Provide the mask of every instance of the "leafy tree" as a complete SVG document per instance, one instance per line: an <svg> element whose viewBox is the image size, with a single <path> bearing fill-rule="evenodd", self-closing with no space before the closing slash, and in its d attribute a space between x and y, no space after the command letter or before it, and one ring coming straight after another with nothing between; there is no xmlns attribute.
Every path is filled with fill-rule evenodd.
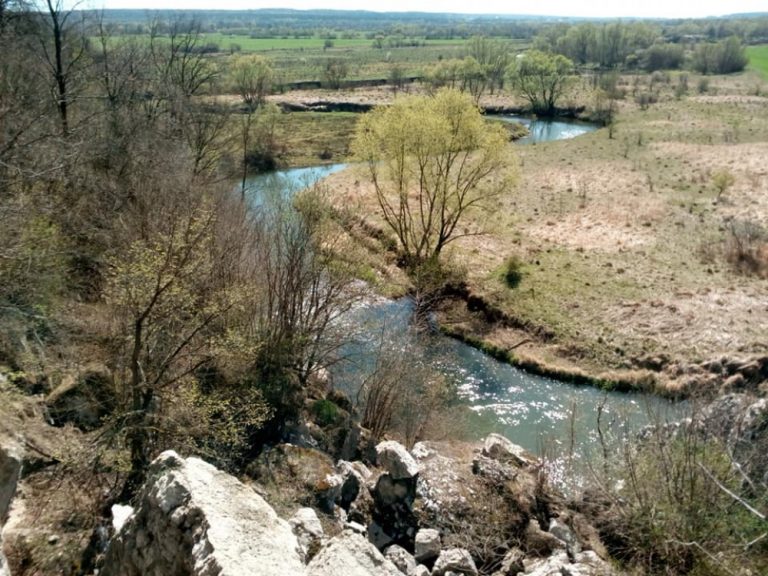
<svg viewBox="0 0 768 576"><path fill-rule="evenodd" d="M376 109L362 118L358 126L353 146L356 157L367 164L382 217L387 225L397 235L405 262L413 266L437 260L447 244L473 233L459 225L471 211L497 195L510 184L511 151L504 128L485 121L469 95L450 89L442 89L434 97L414 96L399 100L389 107Z"/></svg>
<svg viewBox="0 0 768 576"><path fill-rule="evenodd" d="M567 85L569 76L573 69L573 62L560 54L554 55L535 50L531 50L520 56L510 68L509 72L516 88L529 103L536 114L545 115L551 115L555 112L557 100L561 97Z"/></svg>
<svg viewBox="0 0 768 576"><path fill-rule="evenodd" d="M249 110L254 110L262 105L271 90L274 74L268 60L262 56L252 54L239 56L235 59L230 69L231 80L234 88Z"/></svg>
<svg viewBox="0 0 768 576"><path fill-rule="evenodd" d="M708 43L697 46L693 56L693 68L697 71L703 74L727 74L742 71L748 63L748 59L743 46L737 37L733 36L714 44Z"/></svg>

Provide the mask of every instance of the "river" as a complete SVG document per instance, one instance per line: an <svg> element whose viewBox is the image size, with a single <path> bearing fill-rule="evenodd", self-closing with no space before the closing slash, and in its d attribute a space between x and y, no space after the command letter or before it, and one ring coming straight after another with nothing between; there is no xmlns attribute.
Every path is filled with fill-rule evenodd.
<svg viewBox="0 0 768 576"><path fill-rule="evenodd" d="M342 350L348 360L336 366L332 372L337 386L354 395L363 377L372 370L375 355L384 341L391 348L407 351L411 361L424 362L454 384L460 398L471 410L470 421L463 423L461 433L476 440L491 432L501 433L530 451L556 459L575 457L585 459L592 452L602 449L597 428L598 410L601 414L601 429L613 439L658 420L677 419L684 407L649 394L612 392L588 386L579 386L531 374L495 359L460 341L438 334L426 338L413 334L409 328L412 303L406 298L395 300L376 299L350 313L345 320L352 341ZM325 166L284 170L273 174L256 176L249 181L254 189L279 187L291 193L346 167L345 163ZM589 124L559 120L532 120L514 117L502 117L508 121L521 121L529 126L530 135L518 142L524 144L572 138L597 129Z"/></svg>

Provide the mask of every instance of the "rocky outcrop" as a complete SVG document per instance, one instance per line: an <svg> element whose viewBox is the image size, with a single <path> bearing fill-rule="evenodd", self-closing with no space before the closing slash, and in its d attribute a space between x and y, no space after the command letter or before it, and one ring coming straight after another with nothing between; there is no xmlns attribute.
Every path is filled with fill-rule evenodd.
<svg viewBox="0 0 768 576"><path fill-rule="evenodd" d="M266 502L252 489L196 458L183 459L172 452L165 453L153 463L135 509L117 508L114 520L118 533L108 548L102 574L109 576L184 574L196 576L237 576L249 574L299 576L451 576L479 574L476 563L497 569L496 576L515 576L519 574L605 576L609 573L590 539L585 537L577 513L566 508L547 487L537 483L539 462L503 437L492 437L481 447L463 443L421 443L410 453L393 441L377 447L381 468L370 469L359 462L340 461L334 466L313 452L282 446L276 463L294 462L286 481L294 491L297 482L313 495L310 500L318 507L318 485L333 477L335 489L325 502L327 522L335 523L341 534L329 539L314 508L302 507L285 523ZM309 461L324 464L318 471L304 470ZM368 513L349 518L356 507L368 507Z"/></svg>
<svg viewBox="0 0 768 576"><path fill-rule="evenodd" d="M22 462L22 452L20 447L14 442L10 440L0 440L0 576L10 576L10 571L3 550L2 531L11 503L16 491L21 472Z"/></svg>
<svg viewBox="0 0 768 576"><path fill-rule="evenodd" d="M327 545L323 547L307 567L307 576L402 576L402 574L392 562L388 560L368 541L362 536L350 530L345 530L342 534L332 539ZM294 574L286 571L285 576ZM264 572L254 572L260 574Z"/></svg>
<svg viewBox="0 0 768 576"><path fill-rule="evenodd" d="M411 455L402 445L394 441L385 441L376 446L376 450L378 458L378 464L386 470L393 480L411 479L417 476L419 472L419 466Z"/></svg>
<svg viewBox="0 0 768 576"><path fill-rule="evenodd" d="M448 574L457 574L472 576L478 576L478 571L470 553L466 550L458 548L443 550L438 557L432 571L432 576L444 576Z"/></svg>
<svg viewBox="0 0 768 576"><path fill-rule="evenodd" d="M564 550L546 558L529 560L524 561L525 571L518 574L530 576L619 576L611 565L599 558L595 552L589 551L577 554L571 558Z"/></svg>
<svg viewBox="0 0 768 576"><path fill-rule="evenodd" d="M110 544L101 573L106 576L164 576L170 574L186 574L198 576L259 574L265 576L281 576L305 573L298 542L288 523L280 519L269 505L249 487L201 460L194 458L183 459L173 452L165 452L151 464L147 482L141 492L136 510Z"/></svg>

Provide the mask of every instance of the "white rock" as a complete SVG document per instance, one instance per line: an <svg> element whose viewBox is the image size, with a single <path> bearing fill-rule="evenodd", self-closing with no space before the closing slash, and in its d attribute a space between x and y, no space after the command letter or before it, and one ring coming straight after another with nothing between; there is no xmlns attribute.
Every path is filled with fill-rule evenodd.
<svg viewBox="0 0 768 576"><path fill-rule="evenodd" d="M503 436L493 433L484 440L483 455L501 461L510 461L519 466L528 466L536 463L536 458L523 448L515 444Z"/></svg>
<svg viewBox="0 0 768 576"><path fill-rule="evenodd" d="M568 555L565 551L559 551L547 558L525 561L525 575L530 576L561 576L565 574L572 576L616 576L617 572L607 563L599 558L595 552L589 551L575 555L573 563L569 560Z"/></svg>
<svg viewBox="0 0 768 576"><path fill-rule="evenodd" d="M419 466L414 459L402 445L395 441L385 441L376 446L376 450L378 459L378 464L387 470L394 480L409 479L417 476L420 470Z"/></svg>
<svg viewBox="0 0 768 576"><path fill-rule="evenodd" d="M125 523L134 511L133 506L116 504L111 507L112 521L112 525L115 533L120 532Z"/></svg>
<svg viewBox="0 0 768 576"><path fill-rule="evenodd" d="M421 562L435 558L440 554L441 548L440 535L437 529L421 529L416 533L415 540L415 559L419 562Z"/></svg>
<svg viewBox="0 0 768 576"><path fill-rule="evenodd" d="M391 545L385 551L384 556L394 564L403 574L410 575L416 568L417 564L413 556L405 549L398 545Z"/></svg>
<svg viewBox="0 0 768 576"><path fill-rule="evenodd" d="M432 571L432 576L444 576L450 572L472 576L478 576L478 571L474 562L470 554L467 550L459 548L442 550L436 561Z"/></svg>
<svg viewBox="0 0 768 576"><path fill-rule="evenodd" d="M21 472L22 458L22 450L16 442L9 439L3 439L0 443L0 576L10 576L10 570L3 552L3 545L1 533L5 521L12 501L16 491Z"/></svg>
<svg viewBox="0 0 768 576"><path fill-rule="evenodd" d="M418 564L420 565L417 565L413 572L411 576L430 576L430 572L428 568L422 564Z"/></svg>
<svg viewBox="0 0 768 576"><path fill-rule="evenodd" d="M403 576L394 564L388 560L369 542L362 536L348 530L330 540L328 544L323 547L307 566L307 576ZM293 576L293 573L285 573L285 576ZM254 574L262 575L261 571Z"/></svg>
<svg viewBox="0 0 768 576"><path fill-rule="evenodd" d="M157 576L182 573L194 576L242 576L253 574L264 576L303 575L304 569L297 540L291 529L258 494L231 476L196 458L182 459L173 452L165 452L153 462L134 513L111 543L106 556L101 576Z"/></svg>
<svg viewBox="0 0 768 576"><path fill-rule="evenodd" d="M548 530L551 534L567 545L567 546L573 553L580 552L580 543L571 529L566 525L553 518L551 518Z"/></svg>
<svg viewBox="0 0 768 576"><path fill-rule="evenodd" d="M324 535L324 531L321 523L314 509L308 507L299 509L289 521L291 527L298 540L302 555L306 559L312 547L320 542Z"/></svg>

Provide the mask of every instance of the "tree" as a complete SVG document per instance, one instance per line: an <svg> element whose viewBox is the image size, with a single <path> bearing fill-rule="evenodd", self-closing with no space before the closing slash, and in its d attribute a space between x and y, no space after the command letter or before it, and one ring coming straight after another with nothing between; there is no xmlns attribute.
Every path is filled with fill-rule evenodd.
<svg viewBox="0 0 768 576"><path fill-rule="evenodd" d="M231 67L230 73L234 89L240 96L247 109L254 110L263 104L267 95L271 91L274 74L268 60L262 56L254 55L245 55L237 57Z"/></svg>
<svg viewBox="0 0 768 576"><path fill-rule="evenodd" d="M703 74L725 74L742 71L748 63L748 60L744 48L738 38L734 36L726 39L715 44L707 43L698 45L693 56L693 68L697 71Z"/></svg>
<svg viewBox="0 0 768 576"><path fill-rule="evenodd" d="M337 58L326 60L323 70L323 78L326 85L330 88L336 90L340 89L349 72L347 64L345 61Z"/></svg>
<svg viewBox="0 0 768 576"><path fill-rule="evenodd" d="M552 55L535 50L531 50L517 58L516 62L511 66L509 72L516 88L529 103L536 114L543 115L551 115L555 113L557 100L561 97L567 85L568 79L573 69L573 62L560 54Z"/></svg>
<svg viewBox="0 0 768 576"><path fill-rule="evenodd" d="M509 62L509 48L507 44L499 41L491 40L485 37L473 37L469 44L469 55L477 61L482 68L487 85L492 95L495 89L502 89L504 85L504 79Z"/></svg>
<svg viewBox="0 0 768 576"><path fill-rule="evenodd" d="M378 108L362 118L358 125L353 145L355 156L367 164L382 218L386 224L397 236L405 263L414 266L437 260L446 245L473 232L459 225L471 211L497 195L510 184L511 150L505 130L502 126L486 122L469 95L450 89L442 89L434 97L414 96L398 100L392 106Z"/></svg>
<svg viewBox="0 0 768 576"><path fill-rule="evenodd" d="M245 106L245 113L241 120L242 168L241 191L245 192L247 176L249 168L250 143L253 138L254 124L254 116L258 110L263 108L266 97L271 89L274 73L266 58L255 55L239 56L235 61L230 71L234 87L240 96ZM260 143L268 146L271 152L272 138ZM262 120L274 118L274 113L263 115ZM258 126L264 126L265 122L258 122Z"/></svg>
<svg viewBox="0 0 768 576"><path fill-rule="evenodd" d="M75 14L75 10L65 10L63 0L46 0L45 7L49 17L43 21L46 28L46 34L41 34L39 38L44 62L52 77L54 86L53 91L56 105L60 118L62 136L68 137L70 129L70 104L73 98L72 89L73 78L79 70L80 65L86 54L86 33L82 30L76 32L75 26L70 20Z"/></svg>

